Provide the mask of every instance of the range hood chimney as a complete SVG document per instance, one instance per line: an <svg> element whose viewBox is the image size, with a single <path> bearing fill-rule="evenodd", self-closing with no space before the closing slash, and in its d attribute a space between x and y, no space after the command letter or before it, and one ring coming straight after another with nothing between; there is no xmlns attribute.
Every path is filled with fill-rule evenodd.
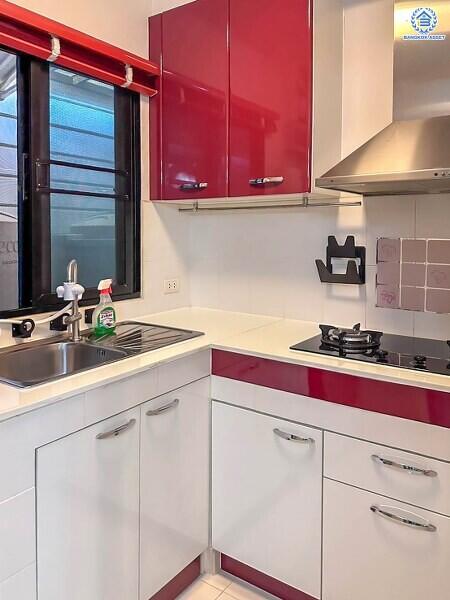
<svg viewBox="0 0 450 600"><path fill-rule="evenodd" d="M316 180L317 187L362 194L367 196L436 193L450 193L450 0L440 0L421 7L417 2L396 0L394 6L395 31L394 50L394 122L388 126L322 176Z"/></svg>

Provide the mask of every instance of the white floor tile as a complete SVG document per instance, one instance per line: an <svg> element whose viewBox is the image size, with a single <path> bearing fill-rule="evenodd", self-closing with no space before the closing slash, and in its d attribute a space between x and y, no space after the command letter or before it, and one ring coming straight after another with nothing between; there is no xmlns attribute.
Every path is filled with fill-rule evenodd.
<svg viewBox="0 0 450 600"><path fill-rule="evenodd" d="M200 579L198 579L178 597L178 600L215 600L222 594L221 590L206 583Z"/></svg>
<svg viewBox="0 0 450 600"><path fill-rule="evenodd" d="M275 597L262 591L255 587L244 583L233 581L231 584L221 596L221 600L230 600L231 597L234 600L275 600Z"/></svg>
<svg viewBox="0 0 450 600"><path fill-rule="evenodd" d="M222 573L218 573L213 575L208 574L202 575L202 581L210 585L219 590L223 591L231 585L232 580Z"/></svg>

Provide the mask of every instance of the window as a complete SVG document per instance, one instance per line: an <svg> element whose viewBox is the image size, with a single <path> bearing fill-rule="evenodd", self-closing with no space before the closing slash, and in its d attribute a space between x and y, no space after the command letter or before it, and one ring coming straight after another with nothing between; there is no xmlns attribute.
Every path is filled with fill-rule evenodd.
<svg viewBox="0 0 450 600"><path fill-rule="evenodd" d="M96 290L99 279L113 278L114 299L138 298L140 289L140 213L139 98L137 94L39 60L0 49L0 315L4 317L25 312L52 310L59 301L53 292L66 278L67 263L74 258L78 261L80 283L86 287L84 303L91 303L99 297Z"/></svg>
<svg viewBox="0 0 450 600"><path fill-rule="evenodd" d="M18 270L18 197L17 174L18 157L17 148L17 78L16 57L11 54L0 52L0 310L9 310L17 308L17 303L19 283Z"/></svg>

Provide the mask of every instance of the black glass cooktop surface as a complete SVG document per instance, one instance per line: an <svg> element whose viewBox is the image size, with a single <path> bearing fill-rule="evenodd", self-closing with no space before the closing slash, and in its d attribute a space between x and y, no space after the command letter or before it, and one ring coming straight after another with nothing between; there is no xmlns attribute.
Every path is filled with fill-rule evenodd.
<svg viewBox="0 0 450 600"><path fill-rule="evenodd" d="M346 359L398 367L439 374L450 375L450 341L444 341L372 332L360 331L359 325L352 329L340 329L327 326L321 326L322 334L299 343L290 348L294 350L324 355L341 357Z"/></svg>

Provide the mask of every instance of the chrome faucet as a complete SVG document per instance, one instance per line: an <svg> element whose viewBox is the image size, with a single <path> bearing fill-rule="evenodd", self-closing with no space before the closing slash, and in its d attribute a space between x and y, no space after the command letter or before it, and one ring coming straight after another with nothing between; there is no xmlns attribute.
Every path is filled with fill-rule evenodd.
<svg viewBox="0 0 450 600"><path fill-rule="evenodd" d="M67 282L60 286L56 290L58 297L70 302L71 306L71 313L65 320L65 322L68 326L69 336L72 342L77 342L81 341L80 326L80 322L82 318L82 314L79 308L79 303L86 289L78 283L78 267L76 259L72 259L69 263L67 269Z"/></svg>

